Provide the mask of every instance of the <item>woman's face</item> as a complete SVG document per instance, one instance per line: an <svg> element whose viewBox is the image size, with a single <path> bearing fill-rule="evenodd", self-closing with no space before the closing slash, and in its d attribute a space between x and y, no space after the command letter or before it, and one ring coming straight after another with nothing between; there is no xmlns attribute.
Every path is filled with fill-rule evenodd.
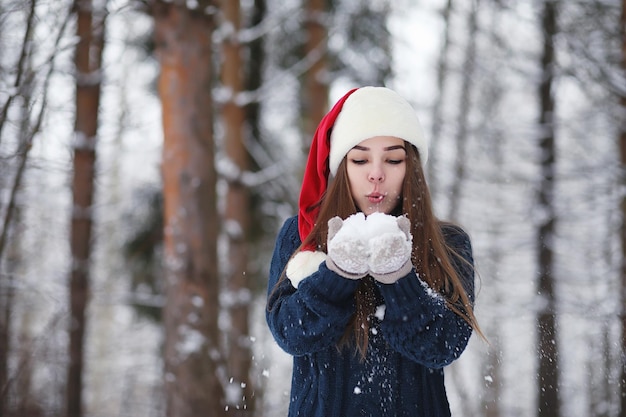
<svg viewBox="0 0 626 417"><path fill-rule="evenodd" d="M362 141L346 154L347 172L352 197L356 205L366 216L374 212L391 213L399 202L403 182L406 171L406 161L407 155L404 140L389 136L377 136Z"/></svg>

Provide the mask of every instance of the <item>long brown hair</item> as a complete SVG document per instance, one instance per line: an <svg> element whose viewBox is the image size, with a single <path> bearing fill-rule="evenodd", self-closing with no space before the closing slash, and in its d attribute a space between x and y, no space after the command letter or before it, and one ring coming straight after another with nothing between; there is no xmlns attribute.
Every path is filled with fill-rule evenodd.
<svg viewBox="0 0 626 417"><path fill-rule="evenodd" d="M472 304L450 257L456 257L462 262L467 262L451 248L447 246L442 233L442 227L445 223L437 219L433 212L431 199L418 152L414 146L405 142L407 153L407 166L401 194L402 201L400 211L410 219L413 239L412 262L418 274L431 288L444 297L448 307L482 335L473 312ZM348 180L346 158L344 158L320 203L320 210L312 231L305 239L301 247L312 244L323 252L327 252L327 223L334 215L344 219L358 211L352 198ZM370 317L375 313L375 282L370 276L360 280L355 295L356 311L341 340L340 345L354 341L360 354L364 358L369 342Z"/></svg>

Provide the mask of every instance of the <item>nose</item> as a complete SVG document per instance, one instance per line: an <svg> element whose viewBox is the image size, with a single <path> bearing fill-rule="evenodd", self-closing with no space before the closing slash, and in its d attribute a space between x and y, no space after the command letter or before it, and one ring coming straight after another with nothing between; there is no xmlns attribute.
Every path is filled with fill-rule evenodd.
<svg viewBox="0 0 626 417"><path fill-rule="evenodd" d="M370 182L380 182L384 181L384 173L381 167L377 165L374 165L370 171L368 175L368 178Z"/></svg>

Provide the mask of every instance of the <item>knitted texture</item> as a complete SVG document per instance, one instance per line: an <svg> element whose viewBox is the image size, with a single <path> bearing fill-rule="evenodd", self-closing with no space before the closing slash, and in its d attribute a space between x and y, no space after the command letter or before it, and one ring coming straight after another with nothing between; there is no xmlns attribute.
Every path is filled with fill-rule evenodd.
<svg viewBox="0 0 626 417"><path fill-rule="evenodd" d="M328 257L326 261L327 267L345 278L357 279L364 277L368 271L368 262L369 255L367 242L362 232L366 225L365 217L363 213L357 213L344 220L338 217L331 218L328 223Z"/></svg>
<svg viewBox="0 0 626 417"><path fill-rule="evenodd" d="M279 280L290 257L300 244L296 216L287 220L279 233L270 267L266 316L269 327L278 345L294 357L289 416L324 417L367 416L432 417L451 416L444 386L443 367L458 358L465 348L472 331L469 325L446 307L445 302L412 272L390 285L378 284L376 288L377 313L371 317L369 344L365 360L361 361L353 346L338 349L338 344L355 310L354 294L360 281L344 278L332 271L322 262L317 270L300 282L298 289L294 288L288 279ZM446 227L443 231L447 242L469 263L473 262L470 240L460 228ZM473 299L473 269L462 262L454 261L469 295Z"/></svg>
<svg viewBox="0 0 626 417"><path fill-rule="evenodd" d="M412 237L410 233L410 222L408 218L403 216L396 217L381 213L372 213L368 218L370 233L371 236L368 241L369 253L368 265L369 273L379 282L386 284L392 284L402 277L406 276L411 271L412 267L410 260L412 249Z"/></svg>

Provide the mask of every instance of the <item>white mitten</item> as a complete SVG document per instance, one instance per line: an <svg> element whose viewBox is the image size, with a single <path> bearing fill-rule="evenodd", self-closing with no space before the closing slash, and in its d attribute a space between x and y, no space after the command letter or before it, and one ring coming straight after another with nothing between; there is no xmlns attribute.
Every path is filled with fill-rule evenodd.
<svg viewBox="0 0 626 417"><path fill-rule="evenodd" d="M335 217L329 220L328 225L328 230L327 257L326 261L327 267L343 277L353 279L358 279L364 277L368 271L368 249L367 242L364 237L365 223L365 217L363 213L357 213L343 220L339 217Z"/></svg>
<svg viewBox="0 0 626 417"><path fill-rule="evenodd" d="M410 233L410 220L404 216L396 217L380 213L372 213L368 218L368 249L369 254L368 267L370 275L380 282L387 284L393 283L410 272L412 267L411 259L412 247L412 237Z"/></svg>

